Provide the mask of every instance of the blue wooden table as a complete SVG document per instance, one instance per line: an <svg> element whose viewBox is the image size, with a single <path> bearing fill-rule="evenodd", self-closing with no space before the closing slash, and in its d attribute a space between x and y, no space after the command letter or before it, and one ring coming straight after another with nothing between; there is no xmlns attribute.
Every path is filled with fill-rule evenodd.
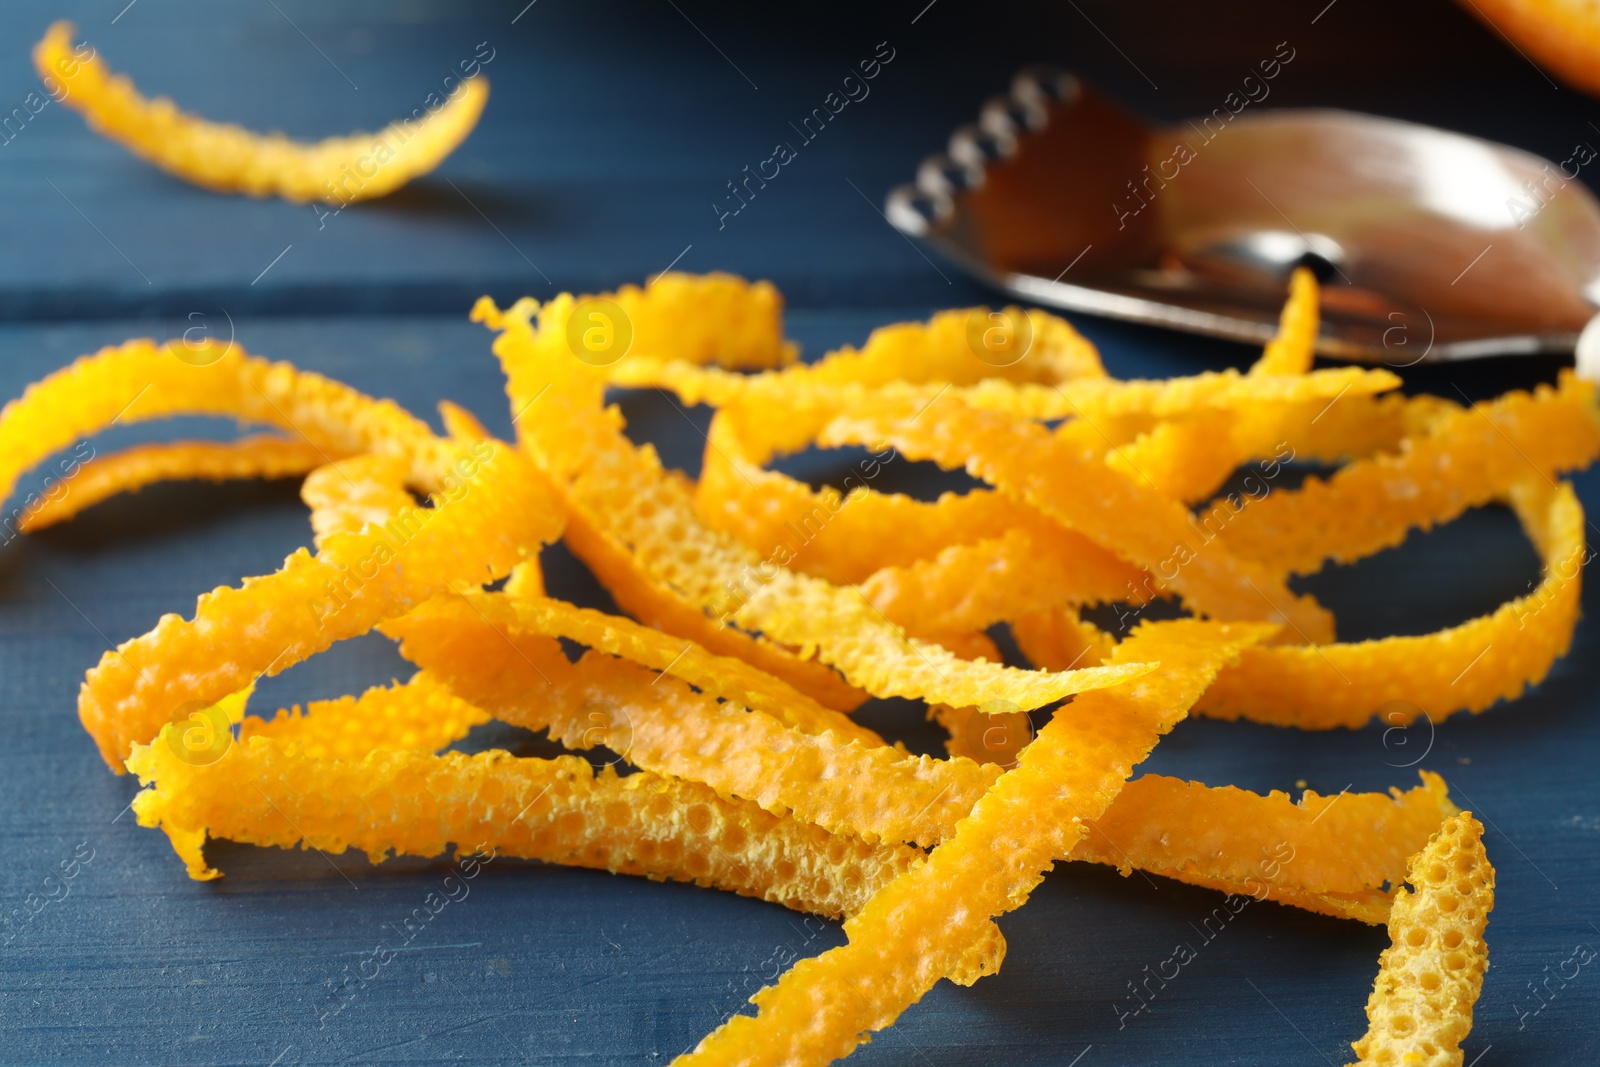
<svg viewBox="0 0 1600 1067"><path fill-rule="evenodd" d="M0 111L19 106L36 85L26 53L51 18L69 16L115 68L209 116L308 138L377 126L418 106L462 60L488 50L493 95L480 129L435 175L389 199L326 216L309 207L214 196L170 180L89 133L57 104L8 127L0 148L0 397L101 345L137 335L174 336L198 324L429 414L436 398L454 398L509 434L501 383L484 334L464 320L470 298L606 288L665 268L726 269L776 280L790 297L790 328L811 353L863 338L874 325L990 298L887 228L881 196L1025 62L1058 62L1156 116L1208 111L1280 40L1296 49L1271 102L1347 106L1463 128L1561 159L1578 140L1600 143L1595 102L1555 86L1448 2L1017 3L996 11L969 0L869 4L407 0L80 1L0 7ZM735 1011L781 962L840 942L838 926L708 890L497 860L355 999L334 994L367 951L441 883L449 864L211 845L221 882L191 883L160 834L133 825L130 780L109 775L75 718L78 682L107 648L192 605L198 592L272 570L310 534L292 486L162 486L94 508L76 523L0 548L0 921L11 920L0 962L0 1062L66 1064L665 1063ZM1208 941L1195 930L1216 896L1162 880L1069 864L1050 875L1026 908L1000 921L1011 945L1003 973L968 990L943 984L857 1057L869 1064L1343 1064L1357 1035L1384 933L1263 903ZM1305 734L1241 724L1186 722L1161 746L1148 769L1255 789L1380 790L1434 769L1483 820L1500 881L1488 972L1468 1062L1581 1064L1600 1056L1600 976L1590 966L1537 1001L1528 989L1600 937L1599 628L1589 621L1549 680L1514 705L1411 730ZM1476 615L1525 590L1538 564L1507 512L1486 509L1380 556L1305 583L1339 614L1343 638L1422 632ZM345 644L262 685L259 709L357 690L407 672L388 643L376 637ZM892 51L878 78L737 215L721 216L727 182L764 159L863 57ZM1084 320L1117 375L1165 375L1248 361L1245 349ZM1482 396L1553 377L1551 360L1406 372L1409 387ZM694 471L700 439L657 399L624 398L634 432ZM1184 940L1199 956L1140 1014L1122 1019L1130 985ZM870 719L925 752L939 746L915 707L883 704ZM604 593L557 550L550 583L558 594L603 607ZM549 752L533 735L491 728L470 744ZM76 876L41 907L46 878L66 860ZM105 435L100 450L157 435L137 427ZM920 469L895 488L926 491L940 480ZM1600 509L1600 476L1582 476L1584 503ZM184 432L223 434L229 427L196 420ZM813 456L812 477L843 473Z"/></svg>

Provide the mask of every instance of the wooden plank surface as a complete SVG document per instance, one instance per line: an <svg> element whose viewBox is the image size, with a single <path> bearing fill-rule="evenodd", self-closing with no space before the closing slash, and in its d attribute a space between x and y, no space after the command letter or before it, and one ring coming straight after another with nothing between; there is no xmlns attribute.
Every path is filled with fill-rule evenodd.
<svg viewBox="0 0 1600 1067"><path fill-rule="evenodd" d="M153 173L52 104L0 150L0 397L83 353L136 334L172 335L200 320L258 352L329 373L423 413L450 396L508 433L502 387L483 332L464 321L470 296L610 286L680 262L776 278L792 296L791 328L811 352L863 339L870 327L983 296L888 230L872 207L1023 61L1070 64L1154 114L1206 110L1279 39L1301 49L1279 86L1283 103L1344 105L1446 123L1562 158L1597 108L1551 85L1450 4L1401 9L1360 0L1292 5L1020 4L998 11L958 0L887 5L580 4L567 0L510 3L187 3L98 1L0 8L0 102L28 93L27 49L51 16L70 14L114 66L212 116L311 137L387 122L481 41L491 41L494 94L481 129L436 176L392 201L348 210L319 229L311 208L212 196ZM726 1017L783 961L839 942L838 926L707 891L499 860L341 1011L333 991L450 870L444 862L370 866L358 857L213 845L220 883L190 883L161 835L131 825L132 782L107 774L73 714L79 680L105 649L192 605L198 592L275 568L310 532L287 485L153 488L0 551L0 909L17 932L0 954L0 1062L70 1064L665 1063ZM1052 874L1025 909L1001 921L1011 945L1003 974L968 990L942 986L857 1057L867 1064L1342 1064L1358 1033L1383 933L1266 904L1249 908L1212 941L1195 932L1218 898L1168 882L1070 865ZM1467 1055L1483 1064L1594 1062L1600 980L1586 968L1538 1012L1530 990L1584 944L1600 944L1600 787L1592 768L1600 743L1600 636L1590 620L1550 680L1517 704L1438 726L1309 735L1237 724L1186 722L1160 747L1148 770L1253 788L1382 789L1436 769L1485 820L1501 886L1489 933L1493 959ZM1489 510L1308 585L1338 612L1344 637L1423 631L1481 612L1525 589L1537 563L1507 514ZM883 39L898 50L872 90L722 231L709 205L723 187ZM260 708L361 689L406 670L385 641L346 644L262 686ZM1248 360L1243 349L1086 321L1117 375L1163 375ZM1413 387L1480 396L1552 376L1554 364L1508 361L1407 375ZM676 412L643 395L626 400L633 431L691 470L702 442ZM1137 983L1183 940L1200 952L1145 1011L1118 1022ZM87 856L67 895L28 918L27 900L74 850ZM938 743L913 708L879 707L873 721L924 748ZM555 590L585 603L606 602L574 564L552 569ZM489 730L472 741L543 753L540 740ZM156 434L136 427L96 440L104 449ZM1578 479L1586 505L1600 508L1600 476ZM925 492L941 482L920 468L899 487Z"/></svg>

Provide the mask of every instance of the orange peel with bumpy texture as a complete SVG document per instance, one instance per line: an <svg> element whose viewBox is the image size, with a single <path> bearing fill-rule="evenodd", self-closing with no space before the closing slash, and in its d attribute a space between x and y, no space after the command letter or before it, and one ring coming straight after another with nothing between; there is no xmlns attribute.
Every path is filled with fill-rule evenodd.
<svg viewBox="0 0 1600 1067"><path fill-rule="evenodd" d="M926 323L900 323L875 329L861 350L845 347L812 364L796 364L756 378L732 374L721 368L733 366L726 360L717 360L718 367L704 367L706 361L680 356L670 359L631 355L615 366L610 377L615 384L674 389L687 403L708 403L719 407L749 391L769 393L811 386L882 386L908 382L966 386L994 376L1007 381L1046 384L1089 378L1107 377L1094 346L1062 319L1045 311L1006 309L1012 325L1027 333L1027 348L1012 362L991 362L979 356L970 327L975 316L985 315L989 309L974 308L938 312Z"/></svg>
<svg viewBox="0 0 1600 1067"><path fill-rule="evenodd" d="M1297 803L1278 790L1264 796L1232 787L1212 787L1151 774L1131 781L1070 857L1119 867L1125 876L1137 869L1260 899L1278 899L1314 910L1318 897L1340 901L1342 915L1359 906L1363 921L1383 923L1391 900L1385 884L1398 885L1404 878L1408 860L1456 810L1441 777L1423 770L1421 785L1408 791L1322 796L1308 790Z"/></svg>
<svg viewBox="0 0 1600 1067"><path fill-rule="evenodd" d="M1296 490L1273 493L1248 505L1218 535L1219 544L1281 572L1311 574L1329 561L1347 562L1399 544L1411 529L1425 529L1458 516L1471 507L1489 503L1529 476L1553 478L1591 463L1600 453L1600 414L1594 384L1564 371L1558 389L1543 385L1531 392L1518 391L1441 417L1430 432L1407 438L1400 452L1379 455L1347 465L1327 479L1309 479Z"/></svg>
<svg viewBox="0 0 1600 1067"><path fill-rule="evenodd" d="M769 714L718 701L710 691L696 693L682 680L594 650L571 664L550 638L551 632L574 632L611 648L619 647L608 638L531 614L518 620L516 602L481 599L476 603L438 602L386 627L402 639L401 653L447 684L459 695L508 722L531 729L547 729L568 748L590 748L603 744L643 769L706 783L723 794L751 799L766 809L868 837L933 843L948 833L999 773L968 760L936 760L906 755L863 730L867 737L801 732ZM669 664L671 670L717 683L715 670Z"/></svg>
<svg viewBox="0 0 1600 1067"><path fill-rule="evenodd" d="M824 432L821 442L834 445L885 440L913 458L930 459L949 469L964 469L1077 531L1125 560L1154 574L1156 589L1174 589L1197 611L1219 619L1288 622L1291 634L1307 642L1329 640L1333 631L1332 616L1310 598L1292 593L1281 580L1261 567L1197 536L1190 514L1182 506L1113 471L1097 459L1083 457L1037 425L1013 422L948 399L927 412L883 400L837 417Z"/></svg>
<svg viewBox="0 0 1600 1067"><path fill-rule="evenodd" d="M88 508L123 493L135 491L158 482L189 480L227 481L258 478L277 479L303 475L328 461L307 442L271 435L260 435L229 442L185 441L136 446L83 463L69 481L68 491L53 500L47 497L25 514L18 526L19 533L32 533L71 519Z"/></svg>
<svg viewBox="0 0 1600 1067"><path fill-rule="evenodd" d="M269 720L248 716L241 723L240 741L266 736L280 743L293 743L299 752L313 759L358 761L375 748L435 752L465 737L472 727L488 722L492 716L459 698L426 672L419 672L405 683L371 688L358 697L348 696L310 703L303 712L299 707L283 710Z"/></svg>
<svg viewBox="0 0 1600 1067"><path fill-rule="evenodd" d="M159 345L149 339L135 339L84 357L28 387L21 396L0 409L0 498L10 494L20 476L50 455L108 427L182 415L211 415L282 428L325 454L327 463L370 451L405 458L409 482L428 492L439 488L450 467L450 443L434 436L426 425L393 402L373 399L346 385L290 365L250 356L236 343L174 341Z"/></svg>
<svg viewBox="0 0 1600 1067"><path fill-rule="evenodd" d="M681 679L705 693L766 713L785 725L813 735L832 731L844 741L859 740L870 745L883 745L882 738L843 714L823 706L786 683L734 657L714 655L689 640L673 637L627 619L553 599L466 592L435 598L382 629L401 639L433 624L476 635L477 639L520 633L567 639Z"/></svg>
<svg viewBox="0 0 1600 1067"><path fill-rule="evenodd" d="M530 320L531 306L522 303L503 313L483 299L473 315L501 331L493 346L506 370L512 402L523 404L550 393L542 418L520 422L519 433L525 447L557 485L570 511L579 512L630 548L638 566L700 607L836 668L852 683L876 695L922 698L959 706L1006 698L1026 710L1078 692L1113 684L1153 668L1134 663L1051 675L962 660L942 648L907 637L859 594L785 569L703 526L695 514L688 489L665 474L653 449L635 447L621 432L619 411L602 407L605 376L571 354L564 334L574 303L565 295L540 308L537 329Z"/></svg>
<svg viewBox="0 0 1600 1067"><path fill-rule="evenodd" d="M1495 872L1482 845L1482 825L1467 811L1450 818L1411 860L1406 880L1414 889L1401 889L1393 905L1388 923L1391 945L1381 954L1379 972L1367 1005L1369 1030L1352 1045L1361 1067L1459 1067L1464 1058L1460 1045L1472 1028L1472 1009L1481 991L1489 953L1483 936L1494 902Z"/></svg>
<svg viewBox="0 0 1600 1067"><path fill-rule="evenodd" d="M998 538L949 547L932 559L878 571L860 585L861 590L882 614L918 636L944 631L983 630L996 623L1071 603L1107 602L1121 599L1130 584L1142 583L1142 572L1090 544L1088 552L1055 551L1065 540L1055 532L1015 528Z"/></svg>
<svg viewBox="0 0 1600 1067"><path fill-rule="evenodd" d="M1001 777L947 842L883 889L846 922L847 944L796 964L778 983L753 995L757 1016L735 1016L675 1063L700 1067L718 1064L826 1064L849 1054L875 1030L884 1029L950 970L950 962L991 918L1022 905L1057 857L1070 854L1085 834L1084 820L1100 816L1124 786L1131 769L1178 720L1220 664L1272 631L1268 626L1181 621L1144 625L1119 647L1119 655L1160 660L1164 669L1115 688L1083 694L1058 712L1023 753L1016 769Z"/></svg>
<svg viewBox="0 0 1600 1067"><path fill-rule="evenodd" d="M1571 486L1531 478L1511 488L1511 502L1543 561L1543 576L1537 588L1488 614L1431 634L1309 647L1273 647L1246 650L1236 665L1224 670L1196 707L1196 714L1212 718L1241 719L1306 729L1357 728L1378 717L1391 729L1402 728L1424 716L1436 721L1456 711L1480 712L1502 699L1512 699L1545 677L1554 662L1568 651L1580 609L1582 568L1590 558L1583 510Z"/></svg>
<svg viewBox="0 0 1600 1067"><path fill-rule="evenodd" d="M79 715L107 762L117 770L133 744L153 737L172 714L194 702L209 704L267 674L274 674L343 639L360 635L443 590L498 579L540 545L560 534L560 514L537 472L511 447L481 441L471 447L455 446L458 496L430 509L412 508L381 526L330 536L315 557L299 549L278 572L201 596L193 620L167 614L151 632L106 653L86 677L79 699Z"/></svg>
<svg viewBox="0 0 1600 1067"><path fill-rule="evenodd" d="M72 45L73 24L56 21L33 50L34 65L43 80L63 86L62 104L81 112L90 128L162 170L195 185L218 192L280 197L298 203L317 201L338 205L383 196L437 167L473 130L488 98L489 86L484 77L464 78L439 106L421 109L377 132L330 138L311 144L292 141L281 134L262 135L232 124L210 122L180 111L169 99L145 99L126 77L112 74L90 48L87 57Z"/></svg>
<svg viewBox="0 0 1600 1067"><path fill-rule="evenodd" d="M498 854L711 886L828 916L853 912L881 885L916 861L915 850L874 845L761 811L752 804L724 799L705 786L642 772L620 777L608 768L596 772L581 758L518 759L501 750L472 755L377 749L358 761L310 758L295 745L260 737L235 745L222 759L206 766L184 762L164 735L130 755L130 767L146 786L133 805L141 825L166 830L193 879L219 878L200 852L207 835L257 845L312 847L333 855L353 847L378 863L391 855L438 856L449 848L493 848Z"/></svg>

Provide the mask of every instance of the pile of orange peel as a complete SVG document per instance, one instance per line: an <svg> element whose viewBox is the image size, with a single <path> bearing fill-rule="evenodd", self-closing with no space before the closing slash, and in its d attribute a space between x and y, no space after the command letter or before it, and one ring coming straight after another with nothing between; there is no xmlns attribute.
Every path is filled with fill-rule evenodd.
<svg viewBox="0 0 1600 1067"><path fill-rule="evenodd" d="M504 370L517 442L497 441L467 410L442 402L442 435L395 404L229 345L135 340L92 354L34 385L0 412L0 494L52 454L119 421L211 414L277 431L232 441L146 445L86 462L64 493L29 503L24 528L41 529L112 495L160 480L301 476L315 540L275 572L203 594L191 619L168 615L87 672L78 712L110 767L139 776L138 823L163 829L194 879L218 878L202 852L208 838L385 858L466 849L692 883L844 920L847 944L802 961L685 1056L683 1064L824 1064L847 1055L944 979L968 985L999 969L1007 948L994 918L1020 906L1057 861L1096 862L1388 928L1360 1064L1458 1064L1484 973L1494 877L1475 818L1456 809L1436 774L1405 792L1290 797L1132 773L1163 735L1190 713L1318 730L1481 711L1541 680L1569 645L1578 614L1585 517L1566 475L1600 455L1600 413L1593 386L1577 377L1470 406L1397 392L1387 369L1312 368L1319 291L1305 270L1294 274L1279 333L1252 368L1141 382L1110 378L1094 348L1063 319L1037 310L962 310L876 330L865 343L805 364L784 337L779 293L728 275L669 274L607 295L475 306ZM1330 613L1288 580L1397 545L1408 535L1496 502L1512 508L1545 564L1539 586L1490 614L1429 635L1340 643ZM246 710L254 684L342 641L378 629L418 668L408 681L259 718ZM715 409L697 481L630 440L608 388L655 388ZM869 696L915 698L948 730L948 759L913 755L850 717ZM540 550L561 537L632 618L582 608L545 595ZM873 488L879 465L897 457L964 469L988 487L923 501ZM491 717L617 760L448 751ZM776 456L853 445L871 450L842 492L811 487L770 467ZM1293 459L1338 468L1293 487L1218 495L1239 467ZM1172 600L1191 617L1139 622L1121 640L1093 624L1084 608ZM1002 623L1035 669L1007 665L987 631ZM1293 862L1261 863L1287 843Z"/></svg>

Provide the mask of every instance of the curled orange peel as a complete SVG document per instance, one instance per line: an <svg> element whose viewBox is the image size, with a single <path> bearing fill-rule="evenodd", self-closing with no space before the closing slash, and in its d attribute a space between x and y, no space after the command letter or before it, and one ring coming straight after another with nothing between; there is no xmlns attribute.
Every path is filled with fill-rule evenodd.
<svg viewBox="0 0 1600 1067"><path fill-rule="evenodd" d="M164 829L194 879L219 878L200 851L208 835L258 845L315 848L332 855L354 848L376 863L392 855L438 856L453 843L461 850L492 847L498 854L706 885L825 915L847 914L916 858L915 850L872 845L718 796L706 786L641 772L620 778L609 768L596 772L581 758L519 759L499 750L471 756L379 749L356 761L310 758L294 744L260 736L234 746L221 760L203 766L179 758L169 726L153 743L136 747L129 764L145 786L133 805L141 825Z"/></svg>
<svg viewBox="0 0 1600 1067"><path fill-rule="evenodd" d="M879 736L840 713L818 703L786 683L734 657L714 655L702 647L623 618L549 598L465 592L437 597L384 627L385 632L403 640L432 627L451 630L458 639L468 637L506 648L505 635L525 634L567 639L680 679L712 697L725 699L764 713L787 726L811 734L834 733L844 741L859 740L874 746L884 744Z"/></svg>
<svg viewBox="0 0 1600 1067"><path fill-rule="evenodd" d="M402 654L445 682L459 695L510 723L546 730L568 747L583 749L604 745L641 768L708 784L724 795L744 797L780 815L790 812L830 829L848 831L872 840L935 842L948 833L999 773L970 761L911 757L845 719L838 730L814 709L805 713L805 728L785 723L797 710L792 698L691 648L651 648L599 614L554 603L540 604L479 596L436 601L385 628L402 639ZM550 639L556 635L578 640L597 648L571 664ZM767 707L773 713L715 699L720 693Z"/></svg>
<svg viewBox="0 0 1600 1067"><path fill-rule="evenodd" d="M273 479L302 475L328 461L309 443L273 435L258 435L230 442L186 441L137 446L84 462L65 483L66 491L53 499L47 497L26 513L17 528L20 533L32 533L71 519L88 508L120 494L165 481L190 480L224 481L256 478Z"/></svg>
<svg viewBox="0 0 1600 1067"><path fill-rule="evenodd" d="M243 423L278 427L323 454L325 463L371 451L405 459L410 481L425 491L437 490L450 468L449 442L434 436L426 425L391 401L373 399L346 385L290 365L249 356L237 343L171 341L160 345L148 339L134 339L87 356L33 384L0 411L0 496L10 495L19 477L49 456L109 427L183 415L227 416Z"/></svg>
<svg viewBox="0 0 1600 1067"><path fill-rule="evenodd" d="M1197 714L1215 718L1249 720L1304 729L1357 728L1376 718L1395 731L1421 719L1437 721L1456 711L1481 712L1500 700L1517 698L1527 686L1541 681L1570 646L1581 603L1582 569L1589 559L1584 512L1570 485L1549 483L1535 477L1514 485L1508 497L1544 563L1541 582L1530 592L1504 604L1491 613L1434 633L1310 647L1273 647L1246 650L1237 665L1224 670L1196 707Z"/></svg>
<svg viewBox="0 0 1600 1067"><path fill-rule="evenodd" d="M1351 1046L1358 1056L1356 1067L1459 1067L1464 1058L1460 1045L1472 1028L1473 1007L1481 991L1489 953L1483 936L1494 901L1495 873L1482 844L1482 826L1468 811L1450 817L1410 862L1406 879L1412 889L1400 889L1387 923L1392 944L1381 954L1379 970L1367 1007L1369 1030Z"/></svg>
<svg viewBox="0 0 1600 1067"><path fill-rule="evenodd" d="M34 65L46 84L62 86L61 102L83 114L90 128L162 170L195 185L218 192L280 197L295 202L319 201L340 205L382 196L435 169L473 130L488 99L488 82L483 76L463 79L436 105L431 93L427 106L375 133L357 133L310 144L292 141L281 134L262 135L232 124L210 122L182 112L167 98L146 99L126 77L112 74L88 45L72 46L73 24L58 20L33 50Z"/></svg>
<svg viewBox="0 0 1600 1067"><path fill-rule="evenodd" d="M419 672L405 683L371 688L358 697L347 696L280 711L270 720L247 716L241 722L240 741L262 736L280 743L293 743L299 752L312 759L332 759L359 762L370 750L393 749L435 752L465 737L473 727L491 720L490 714L460 699L427 672Z"/></svg>
<svg viewBox="0 0 1600 1067"><path fill-rule="evenodd" d="M1217 535L1222 546L1281 572L1303 574L1317 571L1326 561L1351 561L1400 543L1411 529L1426 529L1503 496L1512 485L1530 477L1550 479L1590 464L1600 453L1600 408L1596 402L1594 384L1564 371L1558 389L1543 385L1531 392L1511 392L1495 400L1441 415L1429 432L1406 438L1404 449L1353 462L1325 480L1312 477L1295 490L1275 492L1251 503Z"/></svg>
<svg viewBox="0 0 1600 1067"><path fill-rule="evenodd" d="M1312 910L1382 925L1387 920L1393 887L1404 879L1408 860L1456 810L1440 777L1424 770L1421 785L1406 792L1320 795L1308 790L1298 803L1276 790L1264 796L1232 787L1212 787L1151 774L1131 781L1073 852L1070 858L1115 866L1126 876L1136 869L1260 900L1270 899Z"/></svg>

